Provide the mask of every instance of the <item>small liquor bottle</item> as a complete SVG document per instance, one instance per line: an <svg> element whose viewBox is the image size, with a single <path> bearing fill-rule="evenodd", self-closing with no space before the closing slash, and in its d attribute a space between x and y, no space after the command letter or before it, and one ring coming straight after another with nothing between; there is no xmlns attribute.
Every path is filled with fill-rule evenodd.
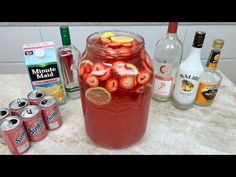
<svg viewBox="0 0 236 177"><path fill-rule="evenodd" d="M197 94L195 99L195 103L198 105L205 106L211 105L212 104L222 80L222 76L216 71L218 61L219 61L222 47L223 49L224 41L221 39L215 39L213 44L213 48L212 49L206 65L207 67L204 71L201 79Z"/></svg>
<svg viewBox="0 0 236 177"><path fill-rule="evenodd" d="M152 96L154 100L161 101L166 101L170 100L175 80L176 73L178 69L182 56L183 49L183 45L181 41L178 37L177 34L178 22L170 22L168 26L167 34L161 39L157 42L155 47L154 54L155 77L154 87Z"/></svg>
<svg viewBox="0 0 236 177"><path fill-rule="evenodd" d="M81 55L80 51L73 45L71 45L71 41L70 37L69 28L68 26L61 26L60 29L61 37L63 46L59 48L58 47L58 52L59 60L63 77L64 84L67 96L71 99L75 99L79 97L80 97L80 93L77 76L77 65Z"/></svg>
<svg viewBox="0 0 236 177"><path fill-rule="evenodd" d="M203 66L201 62L201 51L205 37L206 33L201 31L196 31L191 51L187 58L180 64L177 76L176 84L173 93L173 102L172 102L175 107L181 109L187 109L191 108L194 102L199 84L200 83L200 79L204 70Z"/></svg>

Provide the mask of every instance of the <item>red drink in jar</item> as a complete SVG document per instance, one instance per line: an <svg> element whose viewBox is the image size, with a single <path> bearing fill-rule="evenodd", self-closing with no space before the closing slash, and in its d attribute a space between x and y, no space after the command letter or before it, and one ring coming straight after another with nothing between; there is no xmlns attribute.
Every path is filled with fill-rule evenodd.
<svg viewBox="0 0 236 177"><path fill-rule="evenodd" d="M59 128L62 124L61 113L60 115L59 104L58 102L54 97L50 96L45 96L39 101L39 105L41 108L42 113L46 127L50 130L54 130Z"/></svg>
<svg viewBox="0 0 236 177"><path fill-rule="evenodd" d="M134 33L121 31L113 31L111 32L106 32L94 33L87 38L87 44L86 49L78 66L78 74L81 91L81 97L86 130L87 134L93 142L99 146L110 148L124 148L136 142L142 138L146 129L148 119L151 96L153 80L153 65L149 57L144 48L144 39L139 35Z"/></svg>
<svg viewBox="0 0 236 177"><path fill-rule="evenodd" d="M22 119L28 135L30 139L30 140L35 141L39 141L46 137L47 133L47 130L45 125L41 114L41 110L39 106L33 105L29 105L24 108L20 114L21 119Z"/></svg>
<svg viewBox="0 0 236 177"><path fill-rule="evenodd" d="M2 120L3 121L5 118L10 116L11 114L9 110L10 109L4 108L0 108L0 124ZM2 138L0 134L0 143L5 144L5 142L3 138Z"/></svg>
<svg viewBox="0 0 236 177"><path fill-rule="evenodd" d="M17 116L12 116L5 118L0 124L0 133L1 135L4 139L9 149L10 149L11 153L15 155L22 154L27 151L30 147L30 142L23 124L23 121Z"/></svg>
<svg viewBox="0 0 236 177"><path fill-rule="evenodd" d="M37 105L39 100L45 96L45 93L43 91L39 90L34 90L30 92L27 96L28 100L31 105Z"/></svg>
<svg viewBox="0 0 236 177"><path fill-rule="evenodd" d="M22 109L28 105L29 105L28 100L25 98L18 98L14 100L9 104L10 111L12 115L14 115L18 116Z"/></svg>

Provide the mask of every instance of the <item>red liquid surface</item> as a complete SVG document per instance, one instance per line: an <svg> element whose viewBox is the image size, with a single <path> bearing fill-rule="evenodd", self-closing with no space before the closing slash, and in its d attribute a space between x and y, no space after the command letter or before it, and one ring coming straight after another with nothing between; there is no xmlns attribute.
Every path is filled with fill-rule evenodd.
<svg viewBox="0 0 236 177"><path fill-rule="evenodd" d="M108 148L124 148L136 142L142 138L145 132L147 126L153 79L153 68L150 64L147 68L148 62L143 65L143 60L139 52L134 53L128 57L109 59L108 58L99 56L91 51L86 53L81 62L88 60L94 64L96 63L100 63L106 66L106 68L111 68L111 75L105 80L99 80L99 84L92 82L93 86L89 85L86 81L86 76L90 75L91 77L92 74L80 73L79 80L81 92L81 97L86 130L88 136L96 145ZM86 91L92 87L95 88L105 88L107 93L108 91L110 96L106 104L99 105L87 98ZM132 73L134 70L129 68L131 72L130 74L128 73L120 75L112 68L117 60L132 66L134 65L138 70L137 74ZM136 79L132 88L126 89L120 85L120 79L132 76ZM115 91L107 89L107 83L110 78L114 78L118 82L118 86ZM138 74L147 69L150 77L146 83L142 81L138 82ZM151 61L144 50L140 51L143 53L147 60ZM101 76L95 76L98 78Z"/></svg>

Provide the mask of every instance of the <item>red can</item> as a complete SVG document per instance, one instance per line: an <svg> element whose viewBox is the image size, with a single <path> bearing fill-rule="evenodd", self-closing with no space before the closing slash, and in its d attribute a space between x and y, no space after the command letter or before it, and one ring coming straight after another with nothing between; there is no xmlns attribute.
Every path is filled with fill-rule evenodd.
<svg viewBox="0 0 236 177"><path fill-rule="evenodd" d="M11 114L9 110L10 109L4 108L0 108L0 124L1 122L1 121L5 119L5 118L10 116ZM5 144L5 142L3 138L2 138L0 134L0 143Z"/></svg>
<svg viewBox="0 0 236 177"><path fill-rule="evenodd" d="M39 106L35 105L28 105L21 111L20 116L23 121L25 127L30 140L35 141L39 141L43 139L47 136L47 130L45 125L41 114L41 110Z"/></svg>
<svg viewBox="0 0 236 177"><path fill-rule="evenodd" d="M27 96L28 100L31 105L37 105L39 100L45 96L45 93L43 91L39 90L34 90L30 92Z"/></svg>
<svg viewBox="0 0 236 177"><path fill-rule="evenodd" d="M28 105L29 105L28 100L25 98L18 98L14 100L9 104L10 111L12 115L14 115L18 116L22 109Z"/></svg>
<svg viewBox="0 0 236 177"><path fill-rule="evenodd" d="M59 128L62 124L61 113L60 115L59 105L58 101L52 96L45 96L40 100L38 105L42 108L41 109L44 120L46 126L49 130L53 130Z"/></svg>
<svg viewBox="0 0 236 177"><path fill-rule="evenodd" d="M10 116L6 118L0 123L0 133L1 135L4 139L6 143L12 154L16 155L21 154L22 154L27 151L30 147L30 142L23 124L23 121L17 116Z"/></svg>

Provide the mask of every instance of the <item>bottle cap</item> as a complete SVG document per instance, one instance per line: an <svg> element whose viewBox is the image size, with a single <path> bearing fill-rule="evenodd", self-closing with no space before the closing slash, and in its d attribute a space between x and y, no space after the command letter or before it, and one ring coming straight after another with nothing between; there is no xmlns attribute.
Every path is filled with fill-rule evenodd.
<svg viewBox="0 0 236 177"><path fill-rule="evenodd" d="M224 40L220 39L215 39L213 43L213 47L215 48L219 48L222 49L224 45Z"/></svg>
<svg viewBox="0 0 236 177"><path fill-rule="evenodd" d="M61 26L60 28L60 32L63 46L70 45L71 45L71 41L70 36L69 27L67 26Z"/></svg>
<svg viewBox="0 0 236 177"><path fill-rule="evenodd" d="M195 34L194 40L193 43L193 47L200 48L202 48L206 33L202 31L197 31Z"/></svg>
<svg viewBox="0 0 236 177"><path fill-rule="evenodd" d="M166 32L171 33L176 33L177 32L178 22L169 22L168 29L168 31Z"/></svg>

